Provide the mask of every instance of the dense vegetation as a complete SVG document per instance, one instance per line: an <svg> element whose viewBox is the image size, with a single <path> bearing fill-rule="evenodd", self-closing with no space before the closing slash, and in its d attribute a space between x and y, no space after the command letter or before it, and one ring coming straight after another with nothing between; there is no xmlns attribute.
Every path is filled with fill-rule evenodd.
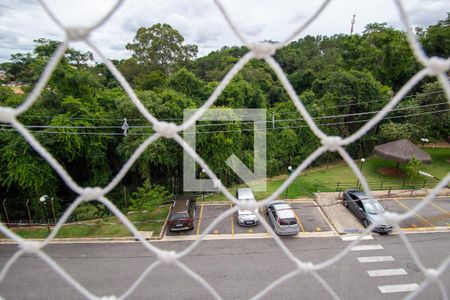
<svg viewBox="0 0 450 300"><path fill-rule="evenodd" d="M92 54L69 49L59 64L37 103L19 118L77 182L84 186L102 186L109 182L139 145L152 133L152 129L135 107L103 63L94 62ZM421 67L415 60L403 32L381 24L369 24L361 35L307 36L291 43L276 53L275 58L282 67L304 104L327 134L348 136L374 115L365 113L379 111L387 102ZM151 27L139 29L133 41L125 46L133 53L130 58L113 62L131 84L145 107L157 118L182 123L184 109L200 107L227 72L249 50L244 47L225 47L197 59L197 46L185 44L182 36L168 24L157 24ZM285 173L288 165L297 165L321 144L308 128L271 69L263 61L254 59L228 85L214 106L224 108L267 108L268 146L267 167L269 176ZM0 192L8 201L9 213L16 218L26 218L25 201L29 198L35 217L43 214L38 198L45 193L57 199L56 211L62 211L75 196L48 165L13 128L3 124L0 130ZM366 156L376 144L404 137L417 141L422 137L440 141L449 137L449 118L447 101L435 78L425 78L402 102L396 110L361 139L346 148L354 158ZM149 147L116 189L108 196L122 209L142 207L147 194L158 203L155 193L182 193L182 150L175 142L161 138ZM197 150L226 185L240 181L223 162L234 152L252 168L253 138L249 125L236 122L199 122L197 138ZM5 83L22 82L25 95L15 94L9 86L0 87L0 105L17 107L32 89L59 43L39 38L32 53L13 54L10 61L0 65L7 75ZM450 16L434 25L416 30L427 54L450 57ZM338 160L336 153L326 153L313 164L318 165ZM124 117L130 127L126 136L121 133Z"/></svg>

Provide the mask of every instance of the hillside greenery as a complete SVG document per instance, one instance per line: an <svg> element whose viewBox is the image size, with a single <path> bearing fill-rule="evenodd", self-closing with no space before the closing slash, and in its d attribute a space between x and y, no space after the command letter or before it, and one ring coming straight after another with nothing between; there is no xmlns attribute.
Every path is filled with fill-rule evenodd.
<svg viewBox="0 0 450 300"><path fill-rule="evenodd" d="M93 54L69 48L61 60L37 102L18 118L81 186L104 186L113 178L140 144L152 134L153 130L103 63L94 61ZM323 36L305 36L277 51L274 57L281 66L305 106L326 134L345 136L352 134L386 104L389 100L422 66L417 63L402 31L377 23L367 25L363 34ZM226 47L197 58L198 46L186 44L182 35L168 24L156 24L138 30L134 39L125 46L130 52L130 58L112 61L132 86L137 96L149 112L159 119L182 124L183 110L200 107L235 63L249 50L243 46ZM322 144L310 130L273 72L263 60L252 59L230 82L212 108L263 108L267 110L267 176L284 174L288 165L296 166ZM10 219L26 219L25 201L30 200L33 218L42 219L45 213L38 200L44 193L55 199L56 215L60 214L76 197L46 161L8 124L0 124L0 193L7 202ZM448 139L450 122L447 100L435 77L427 77L419 83L391 113L364 136L346 148L353 158L368 157L375 145L405 137L417 142L424 136L434 142ZM164 199L171 194L182 194L183 151L177 143L168 139L159 139L151 144L116 188L107 196L121 209L148 207L141 202L146 193L153 197L158 190ZM212 122L200 121L197 128L197 150L226 186L241 182L224 162L233 152L252 170L253 143L252 124L236 122ZM60 42L38 38L32 52L12 54L10 60L0 65L7 75L4 86L0 87L0 106L18 107L33 88L47 63ZM450 16L427 28L417 28L416 32L427 54L448 58L450 49ZM330 151L314 161L313 166L336 162L341 158ZM23 95L14 93L9 85L22 84ZM126 136L121 129L125 117L130 127ZM152 200L152 206L165 201Z"/></svg>

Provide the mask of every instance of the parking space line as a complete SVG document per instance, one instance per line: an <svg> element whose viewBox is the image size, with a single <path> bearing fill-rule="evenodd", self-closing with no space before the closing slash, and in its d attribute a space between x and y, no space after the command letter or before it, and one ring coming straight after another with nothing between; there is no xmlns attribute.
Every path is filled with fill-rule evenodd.
<svg viewBox="0 0 450 300"><path fill-rule="evenodd" d="M415 216L422 220L424 222L432 227L436 227L433 224L426 219L419 215L420 214L415 213ZM399 201L401 200L395 199L394 199L397 203L401 205L406 211L410 211L411 209L407 206L401 202Z"/></svg>
<svg viewBox="0 0 450 300"><path fill-rule="evenodd" d="M361 240L370 240L375 239L370 235L365 235L360 238L360 236L358 235L352 235L348 236L341 236L341 239L344 241L353 241L358 239L359 237L360 239Z"/></svg>
<svg viewBox="0 0 450 300"><path fill-rule="evenodd" d="M377 244L375 245L361 245L355 246L350 249L350 251L359 251L376 250L381 250L385 248L381 245Z"/></svg>
<svg viewBox="0 0 450 300"><path fill-rule="evenodd" d="M201 206L199 217L199 220L197 229L196 236L198 237L200 231L200 227L202 219L203 208L204 206L202 203Z"/></svg>
<svg viewBox="0 0 450 300"><path fill-rule="evenodd" d="M297 220L298 224L299 224L302 231L303 232L305 232L303 225L301 222L294 209L292 209L293 213L294 213L295 217Z"/></svg>
<svg viewBox="0 0 450 300"><path fill-rule="evenodd" d="M357 258L360 263L365 263L382 262L395 261L395 259L391 256L369 256L367 257L357 257Z"/></svg>
<svg viewBox="0 0 450 300"><path fill-rule="evenodd" d="M407 272L402 268L398 268L400 269L386 269L372 270L368 270L367 272L370 277L375 277L392 276L407 275Z"/></svg>
<svg viewBox="0 0 450 300"><path fill-rule="evenodd" d="M390 285L378 286L378 290L379 289L381 293L387 293L406 292L410 292L415 290L420 287L419 286L417 283L414 283L410 284L406 284Z"/></svg>
<svg viewBox="0 0 450 300"><path fill-rule="evenodd" d="M429 201L431 202L427 202L436 208L440 210L446 214L450 216L450 212L449 212L437 205L438 204L433 203L433 201Z"/></svg>
<svg viewBox="0 0 450 300"><path fill-rule="evenodd" d="M234 239L234 225L233 214L230 215L231 223L232 236ZM234 207L232 206L234 205L230 204L230 208Z"/></svg>

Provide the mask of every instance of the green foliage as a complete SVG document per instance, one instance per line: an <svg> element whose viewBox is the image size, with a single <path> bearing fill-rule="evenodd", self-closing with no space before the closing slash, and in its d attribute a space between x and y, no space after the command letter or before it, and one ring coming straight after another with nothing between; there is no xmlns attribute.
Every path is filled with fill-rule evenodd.
<svg viewBox="0 0 450 300"><path fill-rule="evenodd" d="M447 59L450 55L450 13L447 11L447 19L439 21L436 25L429 26L425 33L421 36L421 41L425 50L429 56L439 56Z"/></svg>
<svg viewBox="0 0 450 300"><path fill-rule="evenodd" d="M401 139L406 139L413 140L417 138L417 129L415 125L410 123L396 123L391 122L380 125L380 136L382 140L387 142L396 140Z"/></svg>
<svg viewBox="0 0 450 300"><path fill-rule="evenodd" d="M85 202L81 204L74 210L73 216L76 221L80 221L96 219L101 218L105 216L107 212L107 210L104 205L100 204L95 205L91 203L87 202Z"/></svg>
<svg viewBox="0 0 450 300"><path fill-rule="evenodd" d="M150 211L154 209L158 206L169 200L171 194L163 186L155 184L151 184L150 179L146 179L144 183L141 187L138 187L137 191L133 193L130 199L131 204L129 208L130 211L141 211L145 210Z"/></svg>
<svg viewBox="0 0 450 300"><path fill-rule="evenodd" d="M158 23L148 28L143 27L139 28L134 38L133 43L128 43L125 47L133 52L133 57L137 63L144 65L147 70L160 70L168 74L173 72L178 66L185 66L196 56L198 49L196 45L183 45L184 39L179 32L167 24L162 24Z"/></svg>
<svg viewBox="0 0 450 300"><path fill-rule="evenodd" d="M410 178L416 178L420 176L419 172L423 167L423 162L413 157L408 163L405 168L406 170L406 172Z"/></svg>
<svg viewBox="0 0 450 300"><path fill-rule="evenodd" d="M160 70L156 70L148 73L145 73L135 78L135 85L136 89L143 90L152 90L156 88L164 88L166 85L167 80L167 76L161 71Z"/></svg>
<svg viewBox="0 0 450 300"><path fill-rule="evenodd" d="M72 179L82 186L104 186L123 166L127 160L154 131L104 64L94 62L92 54L68 48L37 102L18 118L65 169ZM368 25L362 34L323 36L305 36L278 50L274 55L307 110L314 118L321 130L329 135L350 136L387 103L394 93L421 68L412 55L403 32L378 23ZM132 51L132 57L113 62L132 86L146 110L158 119L181 124L184 109L200 107L213 92L227 73L249 50L245 47L225 47L195 60L197 49L195 45L187 45L179 32L166 24L157 24L147 28L140 28L127 48ZM267 108L267 167L269 175L285 174L288 165L296 166L321 145L289 98L276 75L263 60L251 59L225 88L212 108ZM450 117L447 100L438 82L431 77L421 81L397 107L403 110L394 111L364 136L345 148L354 157L367 157L376 144L401 138L417 141L422 137L439 142L449 136ZM61 211L75 198L56 173L13 129L5 124L0 129L0 190L14 207L11 214L24 217L23 203L28 199L37 199L44 194L51 194L61 199ZM222 119L215 121L198 121L196 150L226 185L241 181L224 162L232 154L236 154L251 170L253 165L253 140L252 125ZM183 149L173 140L161 138L149 145L122 180L127 189L136 190L135 184L149 179L157 185L167 185L173 182L175 193L180 192L183 167ZM13 54L10 61L0 64L7 74L6 83L12 81L23 82L25 95L17 95L8 87L0 87L0 105L16 107L22 104L60 43L56 41L37 39L33 52ZM434 25L416 30L427 54L448 57L449 17ZM326 153L315 160L313 166L340 160L336 153ZM125 208L123 193L120 188L112 191L110 197L121 209ZM123 118L128 118L129 136L122 135ZM43 207L36 204L36 215Z"/></svg>

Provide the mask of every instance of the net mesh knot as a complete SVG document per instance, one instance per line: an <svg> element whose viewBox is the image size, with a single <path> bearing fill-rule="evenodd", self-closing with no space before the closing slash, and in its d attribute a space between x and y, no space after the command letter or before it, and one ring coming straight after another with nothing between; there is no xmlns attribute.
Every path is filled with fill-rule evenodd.
<svg viewBox="0 0 450 300"><path fill-rule="evenodd" d="M11 123L15 118L15 114L16 114L14 109L10 107L0 107L0 122L5 123Z"/></svg>
<svg viewBox="0 0 450 300"><path fill-rule="evenodd" d="M163 121L159 121L161 122L157 122L152 128L162 136L166 138L172 138L177 134L178 130L178 128L176 124L174 123L170 123Z"/></svg>
<svg viewBox="0 0 450 300"><path fill-rule="evenodd" d="M177 255L175 251L160 251L158 254L158 258L163 262L167 264L171 264L172 263L177 259Z"/></svg>
<svg viewBox="0 0 450 300"><path fill-rule="evenodd" d="M433 281L439 278L439 273L436 269L432 268L428 268L425 272L425 274L424 274L426 278L432 281Z"/></svg>
<svg viewBox="0 0 450 300"><path fill-rule="evenodd" d="M383 214L383 216L386 222L391 223L399 224L402 219L401 215L397 214L399 213L386 211Z"/></svg>
<svg viewBox="0 0 450 300"><path fill-rule="evenodd" d="M265 42L261 42L259 43L255 43L251 44L251 50L256 58L263 58L268 57L274 55L277 49L278 48L274 45L276 44L272 44Z"/></svg>
<svg viewBox="0 0 450 300"><path fill-rule="evenodd" d="M79 27L68 27L65 29L67 38L72 41L77 41L84 40L89 36L90 32L90 28L81 26L77 26Z"/></svg>
<svg viewBox="0 0 450 300"><path fill-rule="evenodd" d="M326 136L328 137L324 137L321 141L322 145L326 147L329 151L333 152L337 150L342 144L342 138L339 136Z"/></svg>
<svg viewBox="0 0 450 300"><path fill-rule="evenodd" d="M450 68L450 59L444 59L440 57L433 56L428 60L427 65L429 75L434 76L447 72Z"/></svg>
<svg viewBox="0 0 450 300"><path fill-rule="evenodd" d="M103 196L104 191L103 190L102 188L98 187L86 187L81 194L81 195L85 201L89 201L98 199Z"/></svg>
<svg viewBox="0 0 450 300"><path fill-rule="evenodd" d="M297 268L303 273L308 273L314 270L314 266L312 262L304 262L300 261L298 262L297 263Z"/></svg>
<svg viewBox="0 0 450 300"><path fill-rule="evenodd" d="M20 247L24 252L30 254L34 254L38 252L42 246L40 242L34 241L23 241L22 243L21 241Z"/></svg>
<svg viewBox="0 0 450 300"><path fill-rule="evenodd" d="M247 199L243 200L240 200L238 203L239 210L247 210L252 211L252 212L257 210L258 208L258 204L256 200L254 199Z"/></svg>

